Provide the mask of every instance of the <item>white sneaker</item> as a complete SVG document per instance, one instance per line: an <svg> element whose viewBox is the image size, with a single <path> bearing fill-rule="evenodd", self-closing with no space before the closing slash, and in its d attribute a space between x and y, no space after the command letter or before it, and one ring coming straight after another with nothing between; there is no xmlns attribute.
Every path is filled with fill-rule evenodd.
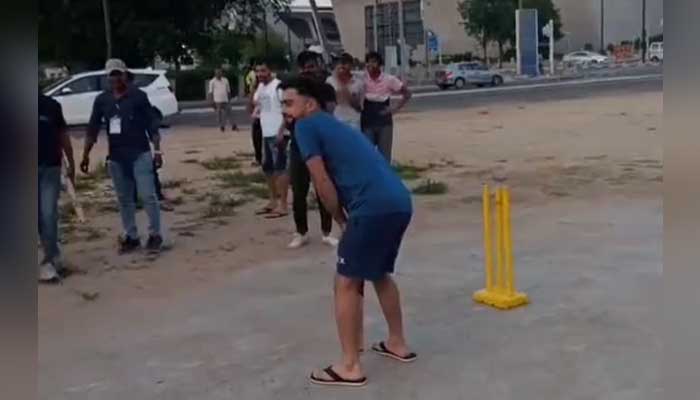
<svg viewBox="0 0 700 400"><path fill-rule="evenodd" d="M50 263L45 263L39 266L39 281L44 282L49 282L55 280L59 278L58 274L54 266Z"/></svg>
<svg viewBox="0 0 700 400"><path fill-rule="evenodd" d="M302 247L308 244L309 243L309 239L307 235L301 235L297 233L297 234L294 235L293 240L289 243L288 248L291 249L297 249Z"/></svg>
<svg viewBox="0 0 700 400"><path fill-rule="evenodd" d="M336 238L330 235L326 235L328 236L323 236L322 241L325 244L331 247L337 247L339 243L339 240Z"/></svg>

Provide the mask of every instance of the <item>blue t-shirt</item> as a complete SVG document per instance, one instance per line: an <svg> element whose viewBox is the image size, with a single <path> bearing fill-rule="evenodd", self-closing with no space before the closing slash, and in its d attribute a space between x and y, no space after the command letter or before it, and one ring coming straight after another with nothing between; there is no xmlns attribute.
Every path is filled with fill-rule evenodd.
<svg viewBox="0 0 700 400"><path fill-rule="evenodd" d="M322 156L329 175L335 184L341 205L346 209L350 216L370 216L413 212L410 193L388 162L360 131L335 119L332 115L320 111L312 116L298 121L296 125L296 140L304 160L317 156Z"/></svg>

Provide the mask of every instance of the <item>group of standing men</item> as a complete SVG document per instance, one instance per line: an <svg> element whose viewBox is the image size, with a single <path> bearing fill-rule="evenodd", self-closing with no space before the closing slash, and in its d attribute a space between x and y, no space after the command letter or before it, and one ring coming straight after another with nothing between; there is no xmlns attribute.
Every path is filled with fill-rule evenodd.
<svg viewBox="0 0 700 400"><path fill-rule="evenodd" d="M149 101L148 96L131 82L129 71L124 62L118 59L109 59L105 66L109 87L95 99L85 138L85 143L80 168L83 173L89 173L91 152L102 129L107 133L109 150L106 162L117 196L123 231L118 237L119 254L132 252L142 247L135 217L137 200L140 199L148 218L148 237L144 246L151 253L159 253L164 243L161 225L159 184L156 172L163 164L163 154L160 148L160 117ZM61 186L61 165L65 154L68 166L66 175L71 182L75 182L75 163L66 123L59 103L39 93L38 132L38 223L40 241L45 255L39 267L39 280L43 282L54 282L66 273L61 257L58 242L58 202Z"/></svg>
<svg viewBox="0 0 700 400"><path fill-rule="evenodd" d="M288 216L287 195L290 185L293 193L292 208L296 232L288 247L293 250L309 244L308 209L308 197L311 181L309 171L301 155L294 131L295 121L283 117L281 81L274 76L268 63L262 60L255 67L257 85L251 92L249 108L253 119L252 138L257 160L267 177L270 193L270 202L256 213L270 220ZM366 57L366 71L361 77L353 73L355 61L351 55L343 54L337 62L329 77L318 54L310 51L304 51L296 58L300 77L318 83L324 111L331 114L340 121L364 133L387 161L391 162L393 142L393 114L399 111L411 98L411 93L405 84L396 77L383 72L383 59L378 53L369 53ZM333 247L338 246L338 240L332 236L332 217L319 201L319 210L323 243ZM401 100L392 105L391 98L395 95L401 95Z"/></svg>

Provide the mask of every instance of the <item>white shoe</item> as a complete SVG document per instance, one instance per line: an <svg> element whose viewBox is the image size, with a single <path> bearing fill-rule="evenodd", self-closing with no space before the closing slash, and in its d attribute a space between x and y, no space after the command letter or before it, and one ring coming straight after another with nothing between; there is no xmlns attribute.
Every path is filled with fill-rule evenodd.
<svg viewBox="0 0 700 400"><path fill-rule="evenodd" d="M289 243L288 248L291 249L297 249L302 247L308 244L309 243L309 239L307 235L301 235L297 233L297 234L294 235L293 240Z"/></svg>
<svg viewBox="0 0 700 400"><path fill-rule="evenodd" d="M49 282L55 280L59 278L59 276L54 266L50 263L43 263L39 268L39 281L44 282Z"/></svg>
<svg viewBox="0 0 700 400"><path fill-rule="evenodd" d="M336 238L330 235L326 235L328 236L323 236L322 241L325 244L331 247L337 247L339 243L339 240Z"/></svg>

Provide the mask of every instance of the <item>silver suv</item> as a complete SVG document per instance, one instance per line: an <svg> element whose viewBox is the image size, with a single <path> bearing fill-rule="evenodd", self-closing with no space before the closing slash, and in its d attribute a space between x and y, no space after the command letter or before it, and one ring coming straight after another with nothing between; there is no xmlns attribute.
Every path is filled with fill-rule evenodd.
<svg viewBox="0 0 700 400"><path fill-rule="evenodd" d="M452 63L437 71L435 77L435 82L439 88L444 90L451 87L455 87L457 89L461 89L465 88L467 84L475 85L479 87L486 85L497 86L503 84L504 80L502 76L496 71L489 70L488 67L478 62L466 62L462 63Z"/></svg>

